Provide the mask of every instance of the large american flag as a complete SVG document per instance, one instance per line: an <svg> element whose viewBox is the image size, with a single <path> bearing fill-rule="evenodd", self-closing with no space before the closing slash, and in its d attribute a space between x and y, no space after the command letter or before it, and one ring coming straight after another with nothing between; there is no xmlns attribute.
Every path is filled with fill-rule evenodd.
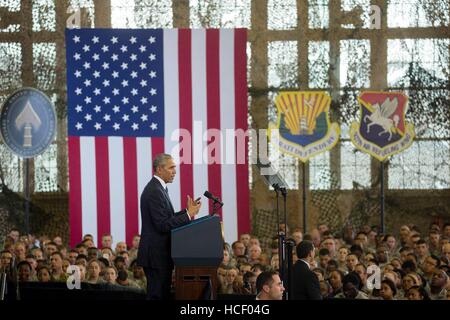
<svg viewBox="0 0 450 320"><path fill-rule="evenodd" d="M176 211L186 206L187 195L198 197L207 189L224 202L222 217L225 241L235 241L239 234L250 230L249 203L248 164L237 161L230 164L206 161L202 157L212 145L219 146L209 157L235 160L239 152L247 154L247 150L239 150L236 139L225 139L225 129L247 129L246 38L246 29L173 29L169 30L107 29L74 29L66 30L70 198L69 202L70 216L71 245L78 243L84 234L92 234L100 247L102 234L112 234L114 243L125 240L130 245L133 237L141 231L140 194L152 176L152 159L157 153L165 152L173 155L177 163L177 178L167 187ZM224 140L205 139L207 129L219 129L223 134ZM192 136L192 148L184 148L179 133L190 132ZM211 204L204 198L200 217L212 211ZM180 155L189 161L180 163Z"/></svg>

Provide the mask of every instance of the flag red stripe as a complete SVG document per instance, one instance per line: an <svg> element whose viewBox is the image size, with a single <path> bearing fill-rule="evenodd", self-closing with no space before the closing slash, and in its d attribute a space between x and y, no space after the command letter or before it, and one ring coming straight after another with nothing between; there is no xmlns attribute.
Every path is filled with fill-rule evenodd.
<svg viewBox="0 0 450 320"><path fill-rule="evenodd" d="M192 94L191 51L191 30L187 29L180 29L179 32L178 43L179 87L179 102L180 128L188 131L192 133ZM189 163L180 163L180 198L183 205L186 201L187 195L193 196L193 179L192 156L193 149L192 146L192 141L190 141L190 150L183 150L180 154L180 158ZM187 142L185 141L181 141L180 149ZM169 117L170 117L169 110L166 110ZM190 154L187 158L186 153ZM172 133L165 133L170 135Z"/></svg>
<svg viewBox="0 0 450 320"><path fill-rule="evenodd" d="M82 239L82 207L81 184L81 172L80 149L80 137L70 137L68 139L69 172L70 184L69 206L70 214L70 246L73 247Z"/></svg>
<svg viewBox="0 0 450 320"><path fill-rule="evenodd" d="M245 29L235 29L235 36L234 46L235 66L234 74L235 88L235 119L236 129L242 128L244 130L248 128L247 121L248 116L247 105L247 85L246 76L247 78L246 45L247 35ZM246 142L245 147L245 164L240 164L236 163L236 183L237 205L238 236L243 233L246 233L250 231L250 218L248 172L248 145Z"/></svg>
<svg viewBox="0 0 450 320"><path fill-rule="evenodd" d="M97 247L101 247L102 236L105 234L110 234L110 195L109 164L109 158L108 137L95 137L95 149L96 171L96 182L97 204Z"/></svg>
<svg viewBox="0 0 450 320"><path fill-rule="evenodd" d="M151 141L152 151L152 162L153 160L157 154L163 153L165 152L164 147L164 138L158 137L154 138L153 137ZM153 166L152 165L152 170L153 174L154 174L153 170ZM152 163L150 164L151 166L152 164Z"/></svg>
<svg viewBox="0 0 450 320"><path fill-rule="evenodd" d="M211 29L206 31L206 59L207 93L207 129L220 129L220 67L219 42L220 30L216 29ZM217 163L208 164L208 188L210 192L220 199L222 198L222 190L221 186L222 182L221 175L221 162ZM212 141L214 143L212 146L219 147L214 149L216 159L220 159L220 139L219 141ZM213 208L213 202L209 200L209 212L212 212ZM211 141L211 137L208 135L208 142L212 142ZM218 214L222 214L221 209Z"/></svg>
<svg viewBox="0 0 450 320"><path fill-rule="evenodd" d="M125 205L125 219L126 223L125 230L127 245L132 243L133 236L139 233L138 226L138 216L139 212L138 205L138 192L137 169L137 162L136 137L123 137L124 167L124 175Z"/></svg>

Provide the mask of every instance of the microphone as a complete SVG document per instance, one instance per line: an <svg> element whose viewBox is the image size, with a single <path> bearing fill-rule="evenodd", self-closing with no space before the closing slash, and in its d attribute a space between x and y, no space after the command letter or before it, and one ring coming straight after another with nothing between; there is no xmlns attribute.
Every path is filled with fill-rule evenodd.
<svg viewBox="0 0 450 320"><path fill-rule="evenodd" d="M217 198L212 195L209 191L205 191L204 194L204 196L211 200L212 200L216 203L218 203L221 207L223 206L223 202L219 201L221 200Z"/></svg>

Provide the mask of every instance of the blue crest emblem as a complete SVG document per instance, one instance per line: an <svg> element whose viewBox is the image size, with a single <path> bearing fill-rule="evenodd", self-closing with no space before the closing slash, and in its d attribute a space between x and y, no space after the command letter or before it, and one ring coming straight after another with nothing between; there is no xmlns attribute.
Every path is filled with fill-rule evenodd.
<svg viewBox="0 0 450 320"><path fill-rule="evenodd" d="M39 90L32 88L22 88L10 95L2 106L0 114L0 132L5 144L12 152L20 157L27 158L31 158L43 153L52 142L56 132L56 113L53 105L47 96Z"/></svg>

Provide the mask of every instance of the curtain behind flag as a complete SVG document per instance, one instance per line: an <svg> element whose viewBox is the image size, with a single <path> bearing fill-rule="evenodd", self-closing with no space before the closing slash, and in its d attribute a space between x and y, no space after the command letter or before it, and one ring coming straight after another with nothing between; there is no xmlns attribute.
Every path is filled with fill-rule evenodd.
<svg viewBox="0 0 450 320"><path fill-rule="evenodd" d="M157 154L163 152L172 154L177 162L182 158L192 160L177 165L177 177L168 187L175 210L186 207L187 194L197 198L207 189L225 203L221 213L224 228L225 240L229 242L235 241L240 233L250 230L249 203L248 164L235 161L240 151L247 155L247 146L242 151L236 139L226 139L225 129L247 130L246 37L246 29L170 29L74 29L66 31L67 65L69 172L70 186L69 196L71 245L78 243L84 234L92 234L100 247L102 234L112 234L114 243L125 241L130 245L135 234L140 234L140 194L152 176L152 159ZM180 132L189 132L192 136L192 148L179 150ZM224 137L218 141L208 138L206 129L220 129ZM205 197L199 217L208 214L213 209ZM212 141L218 147L212 154L208 150ZM224 161L210 161L219 158Z"/></svg>

